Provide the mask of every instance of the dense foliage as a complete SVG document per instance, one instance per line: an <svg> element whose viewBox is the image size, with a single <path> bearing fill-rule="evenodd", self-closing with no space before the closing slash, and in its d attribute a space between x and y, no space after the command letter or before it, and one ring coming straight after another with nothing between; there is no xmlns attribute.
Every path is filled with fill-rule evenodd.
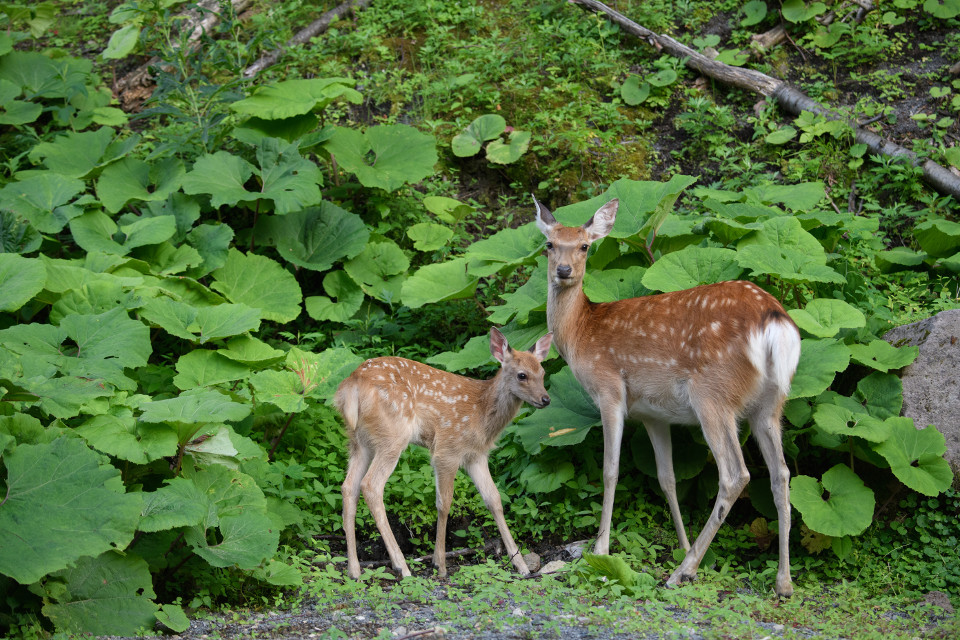
<svg viewBox="0 0 960 640"><path fill-rule="evenodd" d="M187 628L183 605L211 604L251 579L275 586L298 585L311 554L330 557L325 537L339 530L339 488L346 456L340 425L325 400L362 358L393 352L457 371L488 374L487 323L502 325L510 343L526 347L545 332L546 267L526 192L555 204L558 221L578 225L613 196L623 203L614 232L592 252L584 290L598 302L736 278L748 278L779 297L804 334L801 362L791 393L784 436L806 565L825 547L852 564L872 550L900 543L883 537L950 527L935 511L952 481L942 433L901 416L902 390L896 371L915 359L916 348L894 348L879 338L892 325L959 304L960 236L956 201L927 192L913 169L850 147L850 129L807 114L784 126L770 105L757 107L746 141L733 139L734 115L674 60L652 57L605 22L549 2L513 6L500 34L483 3L383 1L294 58L273 77L246 82L241 73L253 53L238 40L239 21L230 15L193 50L175 29L177 2L114 5L109 19L57 17L58 9L87 2L3 5L5 33L0 33L0 497L0 626L125 635L159 621L175 631ZM598 412L561 361L548 362L553 404L511 426L495 456L514 533L527 540L593 535L600 504ZM795 37L839 65L877 38L903 43L895 27L907 23L938 34L958 26L942 3L901 2L856 26L819 27L820 3L782 3ZM389 508L406 522L411 544L424 546L434 517L431 472L423 452L409 452L389 488ZM674 464L686 504L695 510L716 492L715 473L698 430L677 428ZM158 86L139 114L118 109L100 74L145 53L160 55ZM672 532L646 544L657 510L623 494L615 538L632 559L657 561ZM935 113L924 122L937 158L956 158L957 83L937 88ZM872 529L878 496L891 501L890 483L906 486L905 509L922 501L931 512L882 535ZM477 496L458 480L453 535L473 541L490 529ZM683 106L670 125L686 137L661 169L646 133L659 112ZM285 39L269 28L312 8L293 2L263 8L250 25L257 38ZM743 29L775 23L776 12L764 2L717 2ZM631 438L628 464L655 479L652 453L641 428ZM761 516L775 517L767 479L754 472L749 501ZM727 544L767 538L767 522L751 512ZM648 1L634 14L667 24L679 9ZM95 34L97 64L75 50L80 34ZM958 593L960 574L954 561L940 577L942 588ZM447 55L451 40L475 49L469 57ZM860 207L840 210L856 182ZM516 30L527 44L496 47ZM596 570L634 575L615 561ZM645 482L626 474L631 495ZM888 117L881 102L862 105Z"/></svg>

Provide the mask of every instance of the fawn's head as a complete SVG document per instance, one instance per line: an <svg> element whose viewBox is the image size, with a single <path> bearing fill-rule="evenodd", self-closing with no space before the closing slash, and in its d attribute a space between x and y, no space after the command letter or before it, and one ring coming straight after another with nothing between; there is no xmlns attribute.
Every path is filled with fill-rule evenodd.
<svg viewBox="0 0 960 640"><path fill-rule="evenodd" d="M559 287L580 286L584 275L589 246L595 241L608 235L613 228L620 200L614 199L599 208L590 219L582 227L567 227L557 222L551 212L534 198L537 226L546 237L546 246L548 258L548 272L551 285Z"/></svg>
<svg viewBox="0 0 960 640"><path fill-rule="evenodd" d="M552 333L548 333L537 341L530 351L518 351L511 348L502 333L493 326L490 332L490 351L503 368L501 373L509 390L513 395L537 408L543 408L550 404L550 398L544 386L544 371L541 364L548 354L552 338Z"/></svg>

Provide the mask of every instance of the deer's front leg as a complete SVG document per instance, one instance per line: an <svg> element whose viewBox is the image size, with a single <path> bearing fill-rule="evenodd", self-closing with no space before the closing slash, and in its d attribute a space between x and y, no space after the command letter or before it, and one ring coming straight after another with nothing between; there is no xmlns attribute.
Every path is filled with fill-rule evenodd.
<svg viewBox="0 0 960 640"><path fill-rule="evenodd" d="M603 427L604 448L603 467L603 478L604 488L600 526L595 547L595 554L609 554L611 527L615 493L619 474L619 461L624 423L624 412L622 400L601 399L598 403L600 407Z"/></svg>
<svg viewBox="0 0 960 640"><path fill-rule="evenodd" d="M446 528L449 512L451 507L456 475L459 465L455 462L434 459L436 486L436 505L438 513L437 530L434 557L434 563L438 570L438 576L443 577L447 576L445 550Z"/></svg>
<svg viewBox="0 0 960 640"><path fill-rule="evenodd" d="M467 462L466 469L478 490L485 504L492 514L497 525L507 553L516 569L524 576L529 575L530 571L510 533L504 515L499 491L490 475L487 457L475 459Z"/></svg>

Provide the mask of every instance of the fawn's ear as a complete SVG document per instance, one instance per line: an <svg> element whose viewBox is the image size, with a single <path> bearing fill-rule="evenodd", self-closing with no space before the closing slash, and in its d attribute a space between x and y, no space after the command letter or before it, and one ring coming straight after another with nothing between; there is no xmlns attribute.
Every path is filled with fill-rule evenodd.
<svg viewBox="0 0 960 640"><path fill-rule="evenodd" d="M541 363L548 355L550 348L553 334L551 332L539 339L531 349L531 351Z"/></svg>
<svg viewBox="0 0 960 640"><path fill-rule="evenodd" d="M539 230L547 237L557 224L557 222L552 213L531 194L536 208L536 223Z"/></svg>
<svg viewBox="0 0 960 640"><path fill-rule="evenodd" d="M495 327L491 327L490 336L490 349L491 353L500 364L504 364L505 360L511 349L504 335Z"/></svg>
<svg viewBox="0 0 960 640"><path fill-rule="evenodd" d="M613 228L615 222L620 200L615 198L599 208L587 223L584 224L582 228L589 234L591 241L595 241L608 235Z"/></svg>

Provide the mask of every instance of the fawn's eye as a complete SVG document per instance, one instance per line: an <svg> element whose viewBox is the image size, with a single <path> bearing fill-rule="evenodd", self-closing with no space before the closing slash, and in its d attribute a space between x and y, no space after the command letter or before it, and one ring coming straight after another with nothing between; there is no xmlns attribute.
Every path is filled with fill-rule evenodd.
<svg viewBox="0 0 960 640"><path fill-rule="evenodd" d="M547 247L545 248L549 250L553 249L553 243L548 241L545 246Z"/></svg>
<svg viewBox="0 0 960 640"><path fill-rule="evenodd" d="M518 381L519 380L523 381L527 379L527 374L522 372L521 372L517 374Z"/></svg>
<svg viewBox="0 0 960 640"><path fill-rule="evenodd" d="M589 245L585 243L581 245L580 250L584 252L588 251Z"/></svg>

